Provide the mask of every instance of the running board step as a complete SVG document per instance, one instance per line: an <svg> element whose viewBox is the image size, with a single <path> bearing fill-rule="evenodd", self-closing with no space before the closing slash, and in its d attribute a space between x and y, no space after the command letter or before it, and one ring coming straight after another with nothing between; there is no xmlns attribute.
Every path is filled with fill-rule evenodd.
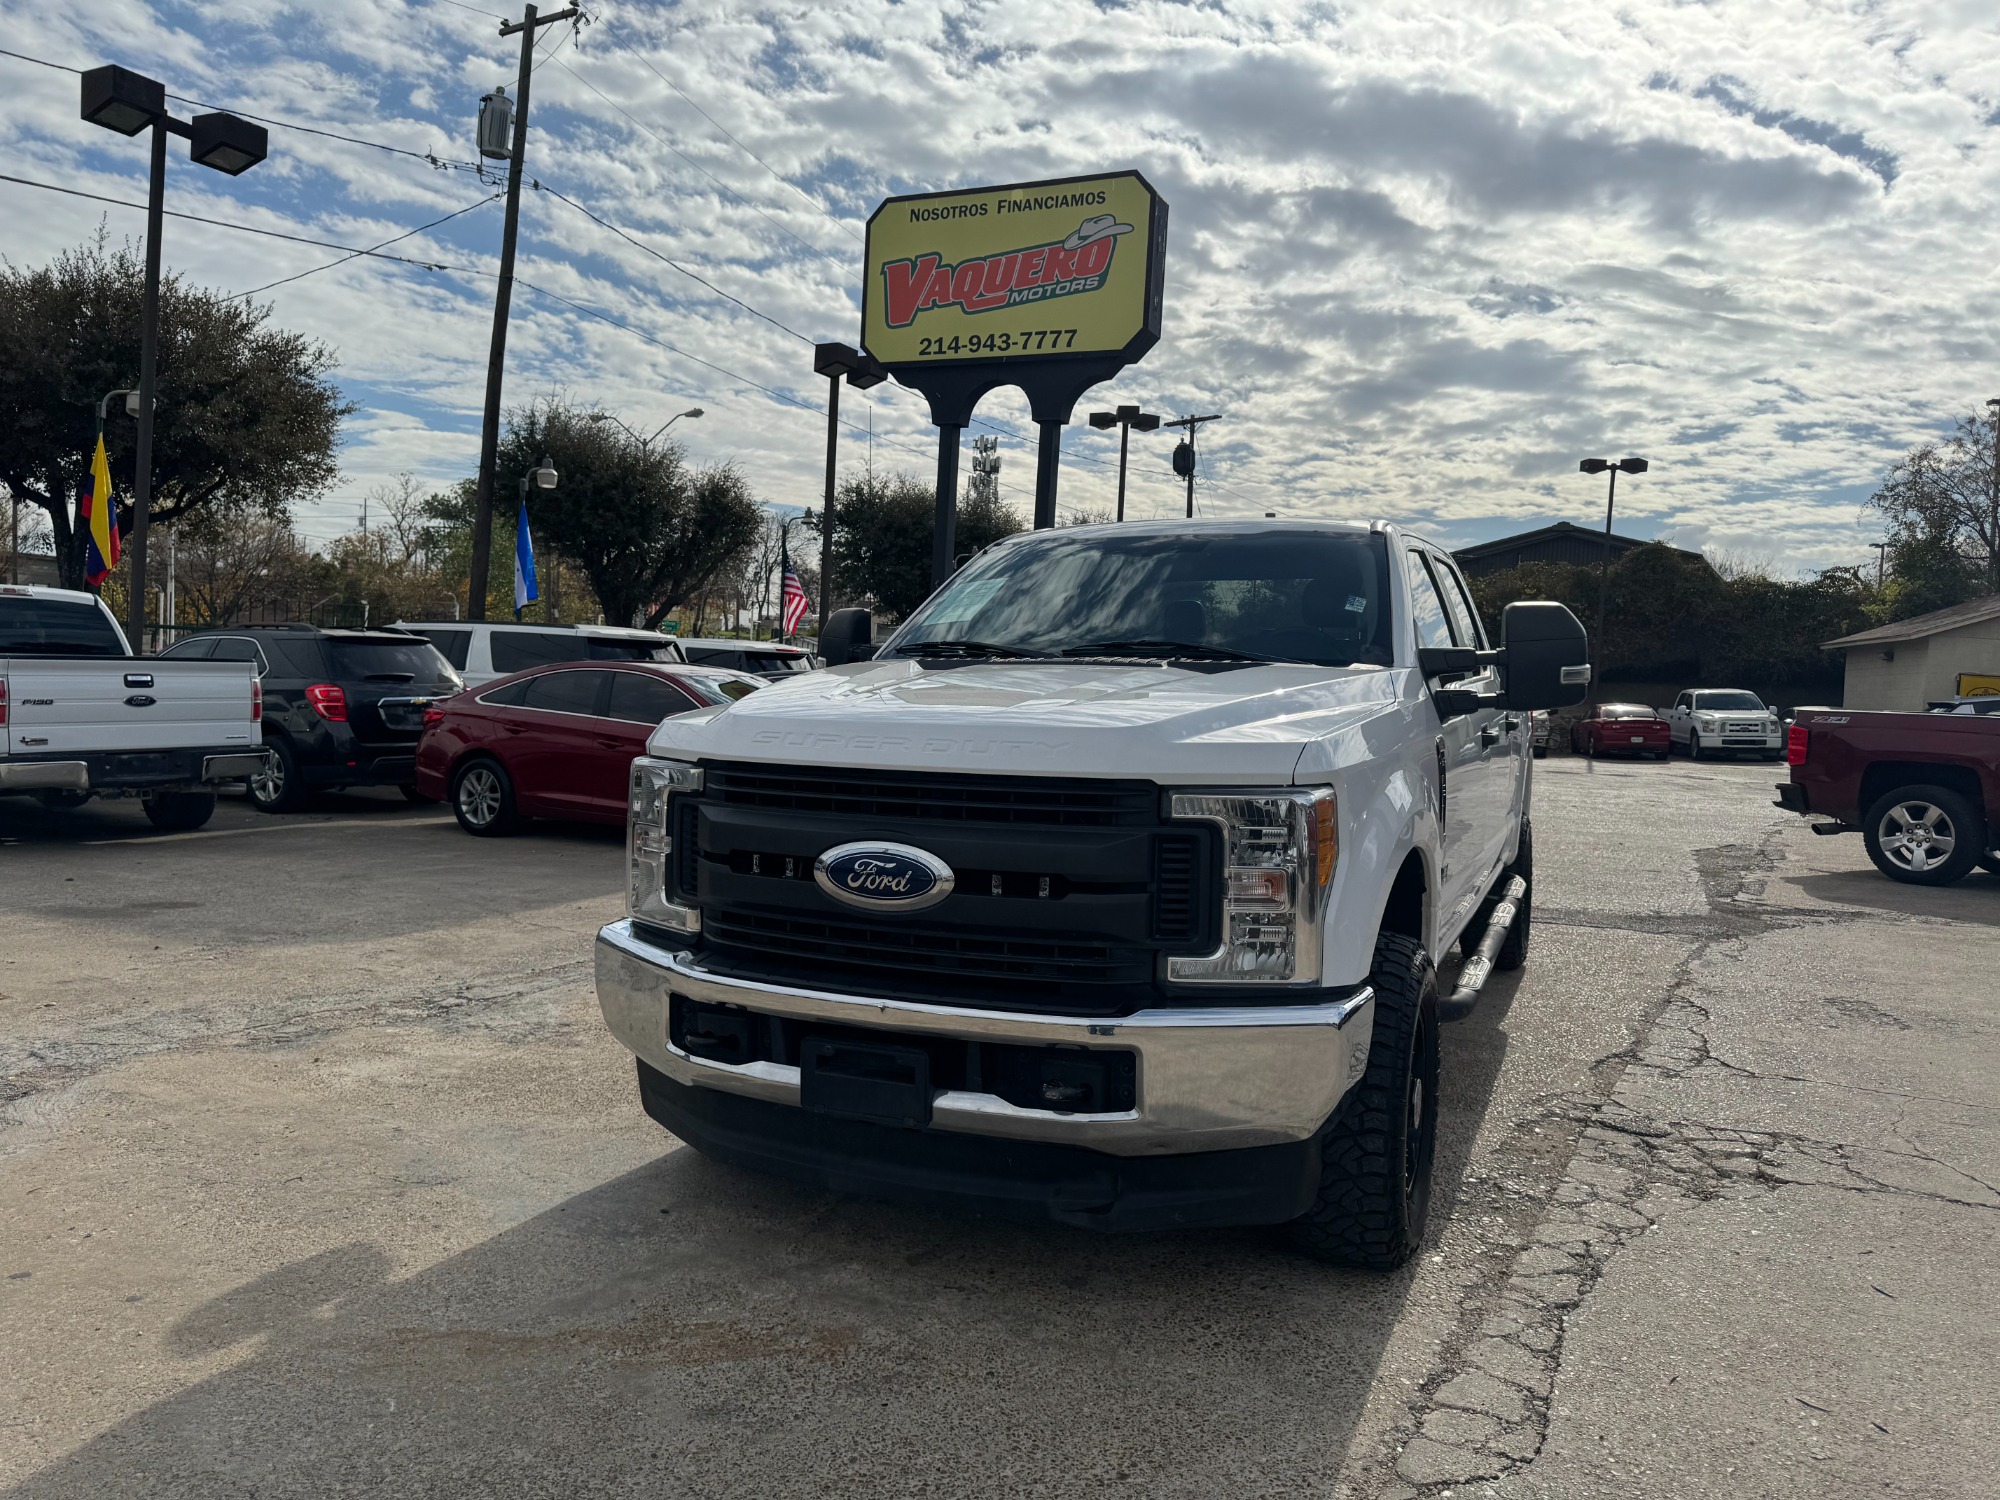
<svg viewBox="0 0 2000 1500"><path fill-rule="evenodd" d="M1469 1016L1477 1004L1480 992L1493 971L1494 961L1520 909L1520 903L1528 892L1524 877L1514 876L1509 881L1494 908L1487 928L1476 950L1463 966L1458 986L1449 997L1440 1002L1438 1013L1440 1022L1456 1021Z"/></svg>

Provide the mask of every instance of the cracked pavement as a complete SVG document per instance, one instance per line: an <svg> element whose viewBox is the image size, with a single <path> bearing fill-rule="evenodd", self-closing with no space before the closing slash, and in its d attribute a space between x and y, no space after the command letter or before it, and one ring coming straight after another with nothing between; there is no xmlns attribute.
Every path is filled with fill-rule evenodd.
<svg viewBox="0 0 2000 1500"><path fill-rule="evenodd" d="M1767 804L1781 767L1554 761L1537 765L1538 907L1529 969L1495 979L1474 1017L1445 1031L1436 1209L1423 1258L1393 1278L1329 1273L1256 1230L1112 1239L884 1208L729 1172L679 1148L639 1113L628 1058L604 1036L590 990L590 934L619 907L623 849L615 832L539 828L518 841L470 841L437 811L355 794L279 820L228 803L203 833L161 837L116 804L58 818L0 799L0 1348L0 1494L13 1495L1036 1495L1086 1488L1136 1495L1495 1496L1986 1496L2000 1459L1989 1332L2000 1267L2000 1123L1993 1092L2000 878L1929 892L1882 880L1852 838L1819 839Z"/></svg>

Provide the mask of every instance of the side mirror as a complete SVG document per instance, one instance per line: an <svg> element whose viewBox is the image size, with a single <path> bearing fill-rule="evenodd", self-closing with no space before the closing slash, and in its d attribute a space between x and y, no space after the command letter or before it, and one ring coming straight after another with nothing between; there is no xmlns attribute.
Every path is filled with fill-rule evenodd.
<svg viewBox="0 0 2000 1500"><path fill-rule="evenodd" d="M1512 710L1535 710L1571 706L1584 700L1592 678L1586 630L1566 606L1552 602L1515 602L1505 607L1502 625L1505 688L1501 696L1505 708Z"/></svg>
<svg viewBox="0 0 2000 1500"><path fill-rule="evenodd" d="M819 637L818 653L828 667L872 659L874 654L872 613L865 608L849 608L836 611L828 617Z"/></svg>

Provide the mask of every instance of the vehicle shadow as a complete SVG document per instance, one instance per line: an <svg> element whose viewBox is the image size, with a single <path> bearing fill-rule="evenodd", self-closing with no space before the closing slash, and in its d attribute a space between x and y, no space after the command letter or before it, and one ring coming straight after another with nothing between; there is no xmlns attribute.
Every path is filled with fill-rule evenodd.
<svg viewBox="0 0 2000 1500"><path fill-rule="evenodd" d="M1324 1493L1350 1444L1418 1268L1384 1276L1336 1271L1301 1258L1272 1230L1113 1236L890 1207L754 1176L675 1148L451 1257L399 1279L384 1249L356 1242L297 1260L195 1308L167 1332L164 1360L238 1361L122 1421L8 1491L18 1497L379 1492L439 1497L658 1491L683 1496L1010 1495L1109 1489L1155 1496ZM1475 1020L1449 1029L1435 1211L1447 1214L1507 1045L1500 1027L1515 980L1505 975Z"/></svg>
<svg viewBox="0 0 2000 1500"><path fill-rule="evenodd" d="M1976 870L1951 886L1931 887L1895 882L1880 874L1872 865L1856 870L1787 875L1785 883L1816 900L1863 909L2000 927L2000 876Z"/></svg>

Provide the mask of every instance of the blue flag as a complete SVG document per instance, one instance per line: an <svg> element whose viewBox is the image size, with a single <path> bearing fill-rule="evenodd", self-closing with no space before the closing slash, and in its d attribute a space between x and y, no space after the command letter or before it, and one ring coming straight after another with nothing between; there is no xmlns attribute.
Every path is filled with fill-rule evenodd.
<svg viewBox="0 0 2000 1500"><path fill-rule="evenodd" d="M527 511L524 499L518 514L514 569L514 610L517 620L525 606L539 599L534 555Z"/></svg>

